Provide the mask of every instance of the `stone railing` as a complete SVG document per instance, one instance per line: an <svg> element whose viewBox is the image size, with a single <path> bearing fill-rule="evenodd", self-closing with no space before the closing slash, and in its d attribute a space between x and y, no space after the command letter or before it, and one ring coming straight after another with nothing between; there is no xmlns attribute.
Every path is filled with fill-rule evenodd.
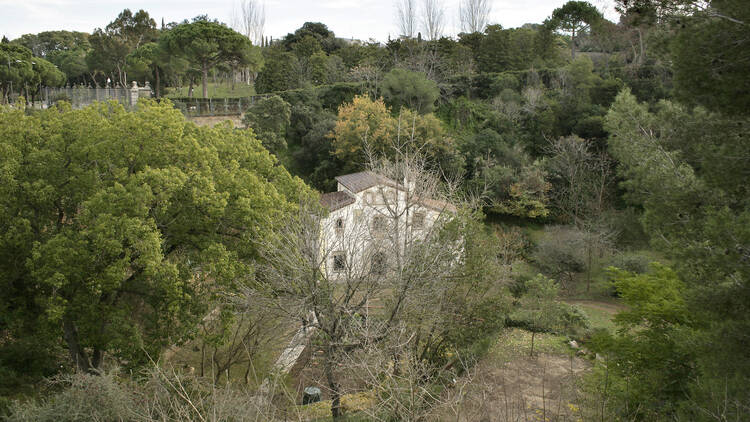
<svg viewBox="0 0 750 422"><path fill-rule="evenodd" d="M115 100L129 107L135 105L139 98L151 98L153 94L152 89L147 81L144 86L139 87L135 80L130 88L114 87L90 87L80 86L57 88L53 88L47 87L42 89L43 103L49 106L60 100L64 100L70 102L73 108L81 108L98 101L106 101Z"/></svg>

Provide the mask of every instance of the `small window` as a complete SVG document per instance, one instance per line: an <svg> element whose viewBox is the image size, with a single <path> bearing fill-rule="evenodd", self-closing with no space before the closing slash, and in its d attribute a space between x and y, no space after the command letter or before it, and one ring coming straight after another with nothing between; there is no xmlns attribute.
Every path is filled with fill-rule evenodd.
<svg viewBox="0 0 750 422"><path fill-rule="evenodd" d="M344 228L344 222L342 218L338 218L335 222L335 228L338 230L340 230Z"/></svg>
<svg viewBox="0 0 750 422"><path fill-rule="evenodd" d="M423 212L415 212L412 217L412 227L415 229L421 229L424 227L425 213Z"/></svg>
<svg viewBox="0 0 750 422"><path fill-rule="evenodd" d="M392 191L389 191L385 193L386 202L390 205L392 205L392 206L396 204L396 192Z"/></svg>
<svg viewBox="0 0 750 422"><path fill-rule="evenodd" d="M354 220L356 223L360 223L362 219L363 212L362 209L355 209L354 212Z"/></svg>
<svg viewBox="0 0 750 422"><path fill-rule="evenodd" d="M333 254L333 270L337 272L341 272L345 270L346 268L346 256L344 252L337 252Z"/></svg>
<svg viewBox="0 0 750 422"><path fill-rule="evenodd" d="M384 252L377 252L373 254L371 262L371 273L378 275L384 275L387 270L387 258Z"/></svg>
<svg viewBox="0 0 750 422"><path fill-rule="evenodd" d="M373 204L374 202L374 194L371 192L366 192L364 196L365 200L365 203L369 204Z"/></svg>
<svg viewBox="0 0 750 422"><path fill-rule="evenodd" d="M373 233L378 234L383 234L386 232L387 228L387 219L383 216L375 216L372 220L372 229Z"/></svg>

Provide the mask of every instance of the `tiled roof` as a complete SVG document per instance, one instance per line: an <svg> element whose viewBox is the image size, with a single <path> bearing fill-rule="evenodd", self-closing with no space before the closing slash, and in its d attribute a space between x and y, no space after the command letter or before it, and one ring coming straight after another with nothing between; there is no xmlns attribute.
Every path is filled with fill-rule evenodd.
<svg viewBox="0 0 750 422"><path fill-rule="evenodd" d="M457 211L456 207L452 204L444 201L431 199L427 198L419 198L417 202L428 208L430 208L436 211L441 212L445 210L455 213Z"/></svg>
<svg viewBox="0 0 750 422"><path fill-rule="evenodd" d="M334 178L352 192L357 193L374 186L381 184L395 187L399 187L396 182L383 176L381 176L369 171L362 172L338 176Z"/></svg>
<svg viewBox="0 0 750 422"><path fill-rule="evenodd" d="M335 192L326 193L321 195L320 200L321 205L328 209L330 211L334 211L344 207L351 204L355 202L355 198L347 192L343 191L339 191Z"/></svg>
<svg viewBox="0 0 750 422"><path fill-rule="evenodd" d="M377 174L370 171L361 172L338 176L335 179L350 191L356 194L362 191L377 185L385 185L404 190L403 186L386 177ZM345 191L339 191L321 195L321 204L331 211L334 211L355 202L355 198ZM417 198L417 203L440 212L444 210L452 212L456 212L456 207L452 204L443 201L426 198Z"/></svg>

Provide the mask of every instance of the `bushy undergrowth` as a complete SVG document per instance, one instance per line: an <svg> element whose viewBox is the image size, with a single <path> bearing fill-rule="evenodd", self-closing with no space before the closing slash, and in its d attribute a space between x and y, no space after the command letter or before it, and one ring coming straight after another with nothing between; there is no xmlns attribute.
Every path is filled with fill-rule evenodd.
<svg viewBox="0 0 750 422"><path fill-rule="evenodd" d="M170 420L241 421L264 420L268 417L273 417L274 411L269 403L254 399L251 393L235 387L220 388L193 377L184 376L161 368L153 368L136 377L120 376L116 370L97 374L73 374L61 375L49 380L50 387L55 392L44 398L36 400L11 402L5 419L10 422L34 422L113 421L159 421Z"/></svg>
<svg viewBox="0 0 750 422"><path fill-rule="evenodd" d="M557 323L537 329L530 312L521 309L511 314L506 320L506 326L521 328L530 331L534 331L557 334L565 334L575 337L579 337L586 333L591 326L588 316L585 311L578 306L558 302L556 311L557 315Z"/></svg>

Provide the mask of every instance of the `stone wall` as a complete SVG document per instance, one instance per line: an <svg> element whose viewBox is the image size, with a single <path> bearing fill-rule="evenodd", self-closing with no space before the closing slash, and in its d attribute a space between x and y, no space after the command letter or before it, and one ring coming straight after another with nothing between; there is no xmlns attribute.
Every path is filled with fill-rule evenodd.
<svg viewBox="0 0 750 422"><path fill-rule="evenodd" d="M242 121L242 115L231 115L229 116L203 116L187 117L187 119L193 122L199 126L207 126L212 127L216 125L225 121L229 120L233 123L234 127L243 128L245 127Z"/></svg>

